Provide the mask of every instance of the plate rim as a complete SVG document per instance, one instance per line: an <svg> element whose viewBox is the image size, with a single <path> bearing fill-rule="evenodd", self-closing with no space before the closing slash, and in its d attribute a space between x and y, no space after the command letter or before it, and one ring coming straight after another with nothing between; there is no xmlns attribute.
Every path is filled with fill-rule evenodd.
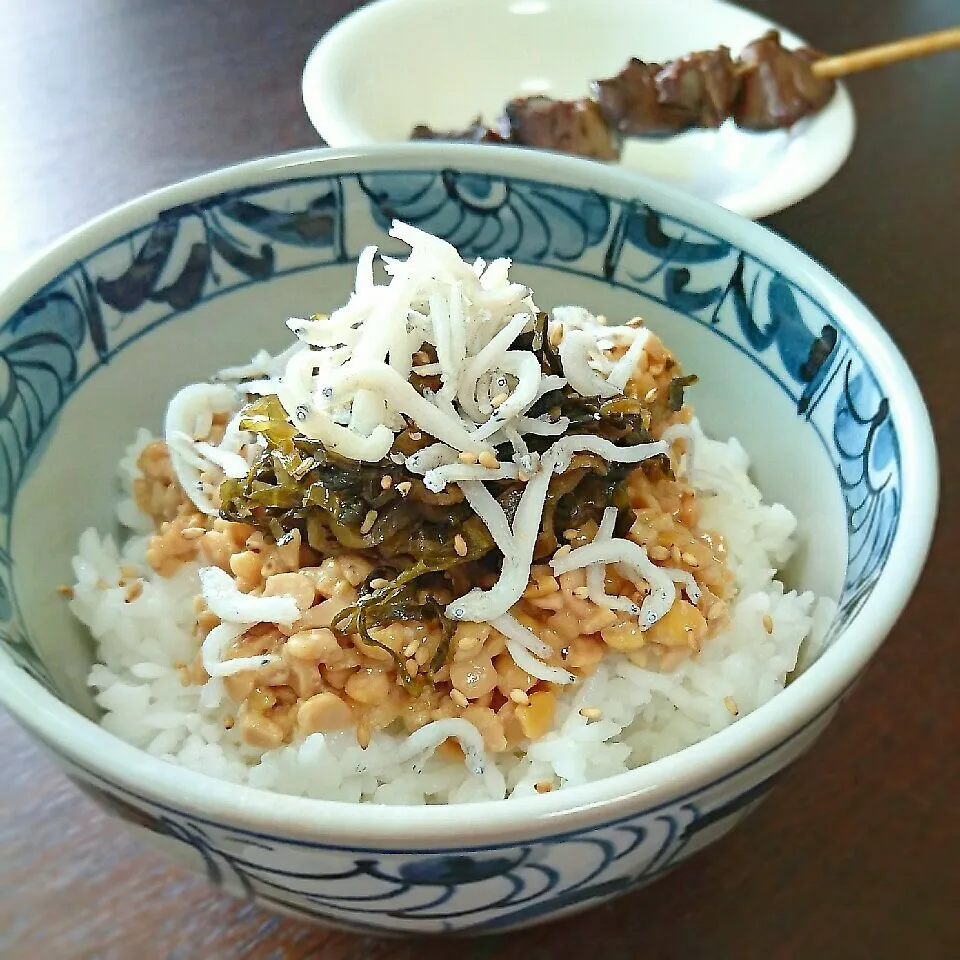
<svg viewBox="0 0 960 960"><path fill-rule="evenodd" d="M836 176L852 152L858 129L853 101L845 84L839 81L833 100L810 120L797 139L813 137L828 119L837 127L818 153L822 162L807 167L787 180L778 172L783 164L779 163L758 181L745 188L717 198L698 197L752 220L762 219L787 209L817 192ZM357 133L358 125L351 122L341 110L333 107L334 98L327 95L331 73L330 61L345 45L357 43L367 24L376 22L386 8L427 6L441 0L375 0L354 10L339 20L316 41L305 60L300 82L301 99L310 124L328 147L350 149L398 142ZM727 0L696 0L701 4L748 15L779 31L790 45L808 45L807 40L779 23L753 10ZM689 193L682 183L663 179L646 168L617 164L617 168L641 174ZM482 6L486 0L464 0Z"/></svg>

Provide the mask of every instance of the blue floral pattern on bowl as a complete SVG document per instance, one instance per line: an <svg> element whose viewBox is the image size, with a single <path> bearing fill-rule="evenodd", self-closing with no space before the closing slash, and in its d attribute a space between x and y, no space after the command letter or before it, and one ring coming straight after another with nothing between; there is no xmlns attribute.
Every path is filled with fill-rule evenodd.
<svg viewBox="0 0 960 960"><path fill-rule="evenodd" d="M487 933L533 924L545 917L587 908L654 881L737 824L763 799L787 764L809 747L833 716L835 704L786 741L737 770L691 794L643 812L582 830L540 836L527 843L459 847L430 851L336 846L235 828L155 802L81 768L66 756L58 756L80 790L133 827L145 842L177 857L232 893L294 915L362 932L454 932Z"/></svg>
<svg viewBox="0 0 960 960"><path fill-rule="evenodd" d="M156 219L84 258L43 287L0 329L0 644L16 663L52 691L50 676L19 621L9 548L11 519L18 491L70 394L127 346L195 306L251 284L355 261L362 247L398 217L452 241L466 257L510 256L516 261L597 279L671 308L722 338L764 371L817 433L836 471L844 499L848 532L848 564L833 632L839 631L870 595L889 553L899 519L901 476L898 440L888 403L867 363L826 308L769 265L724 240L643 203L536 181L447 169L435 171L400 170L307 177L223 193L160 213ZM342 849L288 837L248 833L139 796L60 755L60 760L81 787L166 849L204 869L213 881L275 907L358 929L485 931L513 926L583 907L652 879L731 827L826 725L835 705L796 735L715 783L664 807L580 832L504 847L443 849L425 857L421 851ZM127 251L124 270L116 271L117 250Z"/></svg>

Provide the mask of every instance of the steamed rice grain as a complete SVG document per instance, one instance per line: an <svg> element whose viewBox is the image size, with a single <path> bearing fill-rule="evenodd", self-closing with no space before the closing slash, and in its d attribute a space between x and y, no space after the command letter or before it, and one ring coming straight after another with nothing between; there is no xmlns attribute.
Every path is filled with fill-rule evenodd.
<svg viewBox="0 0 960 960"><path fill-rule="evenodd" d="M710 640L696 656L684 658L669 671L610 650L590 676L558 695L554 729L522 750L488 755L482 774L440 752L403 760L406 734L375 730L365 750L352 730L330 734L316 733L273 749L261 750L244 743L233 723L229 701L213 706L202 699L203 686L183 684L181 674L196 656L194 600L199 591L199 563L186 562L170 577L160 577L145 560L150 518L138 509L132 495L139 454L154 439L143 429L119 463L124 494L116 513L126 535L121 544L90 529L83 534L74 562L75 584L71 607L97 640L99 661L88 674L106 730L157 757L219 779L287 794L329 800L394 804L455 803L525 796L605 778L671 754L721 730L777 695L795 665L812 623L815 596L786 590L775 574L790 556L796 520L784 506L765 504L749 478L747 454L735 439L723 444L704 437L696 424L691 478L701 500L703 525L723 536L738 594L729 609L729 626ZM128 587L131 570L143 581L142 591L131 599Z"/></svg>

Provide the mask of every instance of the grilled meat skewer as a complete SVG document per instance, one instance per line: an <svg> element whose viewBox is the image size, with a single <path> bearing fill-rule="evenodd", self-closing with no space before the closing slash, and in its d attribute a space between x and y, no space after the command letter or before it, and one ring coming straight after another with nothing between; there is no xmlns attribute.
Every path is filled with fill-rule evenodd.
<svg viewBox="0 0 960 960"><path fill-rule="evenodd" d="M818 78L811 67L821 55L806 48L790 50L782 46L778 32L773 30L749 44L735 61L727 48L691 53L663 65L631 59L617 77L591 82L595 100L560 101L541 96L511 99L493 128L485 126L478 118L466 131L439 132L421 124L414 129L412 139L439 139L508 144L560 151L601 160L618 160L624 136L669 136L694 128L716 128L729 116L744 129L769 130L788 127L825 106L835 92L835 80Z"/></svg>

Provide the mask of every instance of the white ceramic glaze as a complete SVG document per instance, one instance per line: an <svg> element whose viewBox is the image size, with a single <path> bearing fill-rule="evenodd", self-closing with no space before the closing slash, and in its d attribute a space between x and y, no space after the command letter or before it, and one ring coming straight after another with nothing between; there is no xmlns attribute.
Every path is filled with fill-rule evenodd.
<svg viewBox="0 0 960 960"><path fill-rule="evenodd" d="M906 604L925 559L937 506L936 458L930 424L915 382L892 343L864 306L822 268L784 241L745 219L629 172L553 155L486 147L403 145L358 151L317 151L255 161L187 181L120 207L62 240L0 292L0 699L82 788L160 849L233 891L290 913L364 930L487 932L552 919L650 881L732 827L822 731ZM385 231L394 214L446 237L468 256L511 256L543 306L577 301L612 316L644 315L703 380L696 399L708 430L744 440L764 489L799 514L803 546L790 580L838 598L840 608L824 648L776 699L697 746L624 775L524 800L428 808L366 807L275 795L214 780L149 757L100 729L84 680L93 656L89 641L56 595L83 527L111 524L116 459L139 425L157 428L166 398L179 386L284 341L286 316L331 309L349 292L355 258L369 241L397 250ZM69 476L71 496L50 496Z"/></svg>
<svg viewBox="0 0 960 960"><path fill-rule="evenodd" d="M616 74L631 56L661 62L687 52L726 44L735 53L775 24L751 12L717 0L378 0L344 19L322 38L307 61L302 80L303 99L312 124L330 145L347 147L406 139L415 123L424 122L441 129L461 128L479 114L491 123L510 97L540 93L564 99L587 96L589 80ZM728 122L716 131L695 131L665 140L635 139L628 142L621 164L662 180L753 219L773 213L815 192L837 172L852 148L855 129L853 106L842 85L833 101L816 116L800 122L790 132L749 133ZM784 29L784 42L793 47L804 41Z"/></svg>

